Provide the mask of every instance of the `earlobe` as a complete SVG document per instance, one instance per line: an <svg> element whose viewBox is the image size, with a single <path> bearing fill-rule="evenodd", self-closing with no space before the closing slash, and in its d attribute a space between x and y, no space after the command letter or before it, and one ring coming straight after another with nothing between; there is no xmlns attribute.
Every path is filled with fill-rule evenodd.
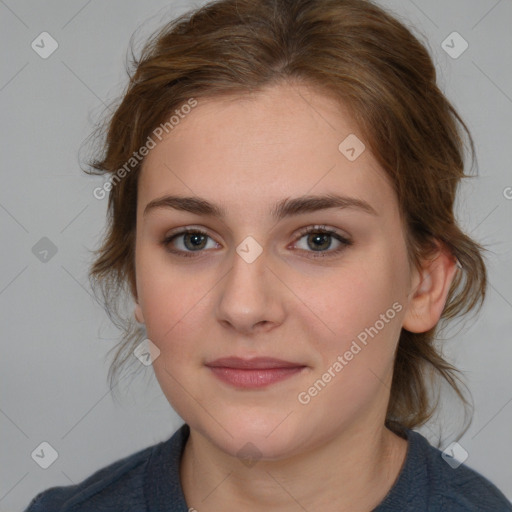
<svg viewBox="0 0 512 512"><path fill-rule="evenodd" d="M137 302L134 309L134 315L138 323L144 324L144 318L141 307L140 306L138 302Z"/></svg>
<svg viewBox="0 0 512 512"><path fill-rule="evenodd" d="M419 284L416 284L410 291L410 298L409 303L402 327L409 331L418 333L427 331L433 328L438 322L445 306L449 290L455 274L457 270L456 260L450 252L445 248L440 248L438 255L432 260L426 261L419 275Z"/></svg>

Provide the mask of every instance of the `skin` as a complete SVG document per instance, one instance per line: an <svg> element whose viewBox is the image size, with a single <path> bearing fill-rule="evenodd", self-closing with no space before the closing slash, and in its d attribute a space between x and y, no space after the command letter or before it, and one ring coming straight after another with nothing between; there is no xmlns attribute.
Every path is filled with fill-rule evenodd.
<svg viewBox="0 0 512 512"><path fill-rule="evenodd" d="M368 148L352 163L337 148L351 132L365 140L346 110L332 99L304 85L281 83L250 95L203 99L147 156L139 180L136 243L136 317L160 352L153 365L156 377L170 404L192 429L179 469L187 505L203 512L223 510L280 511L312 510L366 512L378 505L395 482L406 457L407 441L384 427L393 368L394 354L402 327L414 332L427 331L439 320L456 267L453 258L441 248L437 257L419 272L408 265L403 227L394 190ZM235 355L241 357L270 356L307 365L300 374L258 390L237 389L218 380L204 364L215 359ZM275 222L269 211L278 199L336 193L365 200L375 209L377 216L354 209L331 209L297 215ZM297 401L298 393L308 390L349 347L358 334L374 324L397 302L403 307L307 405ZM162 208L143 214L148 202L167 194L202 197L227 209L225 219ZM204 229L210 238L200 251L193 252L182 235L168 246L193 255L188 258L169 252L161 240L187 225ZM333 236L324 245L298 233L301 228L321 224L354 242L332 257L314 258L318 244L326 254L342 246ZM248 235L254 238L264 251L250 264L235 251ZM247 442L257 448L256 464L249 466L236 454Z"/></svg>

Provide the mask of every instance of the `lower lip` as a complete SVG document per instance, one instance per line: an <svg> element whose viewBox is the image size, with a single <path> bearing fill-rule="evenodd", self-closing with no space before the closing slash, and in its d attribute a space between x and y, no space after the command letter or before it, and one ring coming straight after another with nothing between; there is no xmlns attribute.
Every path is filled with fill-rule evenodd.
<svg viewBox="0 0 512 512"><path fill-rule="evenodd" d="M260 388L286 379L301 372L305 367L278 368L262 369L246 369L219 367L209 367L215 376L224 382L240 388Z"/></svg>

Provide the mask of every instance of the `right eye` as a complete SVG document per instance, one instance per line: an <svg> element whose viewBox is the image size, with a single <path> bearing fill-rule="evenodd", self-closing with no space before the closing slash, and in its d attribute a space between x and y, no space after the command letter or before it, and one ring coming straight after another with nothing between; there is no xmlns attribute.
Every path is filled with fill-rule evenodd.
<svg viewBox="0 0 512 512"><path fill-rule="evenodd" d="M199 252L203 252L202 250L206 248L207 240L208 239L214 240L204 231L197 228L187 228L166 236L162 242L162 245L170 252L177 255L185 257L195 257L190 253ZM169 248L174 245L182 245L177 249ZM174 242L176 241L180 241L180 243Z"/></svg>

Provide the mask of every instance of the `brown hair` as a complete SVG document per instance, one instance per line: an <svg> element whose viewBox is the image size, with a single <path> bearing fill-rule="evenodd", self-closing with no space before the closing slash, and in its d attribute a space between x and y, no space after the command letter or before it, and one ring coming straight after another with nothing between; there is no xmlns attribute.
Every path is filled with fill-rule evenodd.
<svg viewBox="0 0 512 512"><path fill-rule="evenodd" d="M167 122L171 113L192 98L250 92L287 80L308 84L336 98L349 108L367 145L394 185L405 229L410 263L420 269L421 260L435 255L435 240L445 245L464 268L454 278L441 319L450 319L483 304L487 283L486 269L481 253L484 249L460 230L453 213L456 188L464 174L464 130L474 160L474 143L467 127L436 84L436 71L427 49L402 23L372 2L364 0L219 0L171 21L149 38L138 59L133 56L129 84L107 126L102 157L91 162L91 174L114 174L143 146L155 127ZM109 195L107 233L91 267L89 276L94 290L102 292L104 305L111 319L124 332L109 373L111 388L120 368L132 357L132 351L145 337L143 329L134 321L132 310L121 315L119 308L122 298L136 297L134 257L138 174L143 163L139 162L112 187ZM435 343L439 325L427 332L414 334L402 328L397 351L386 423L414 428L430 419L438 405L429 392L434 374L443 377L467 406L467 401L459 388L457 370L445 360Z"/></svg>

